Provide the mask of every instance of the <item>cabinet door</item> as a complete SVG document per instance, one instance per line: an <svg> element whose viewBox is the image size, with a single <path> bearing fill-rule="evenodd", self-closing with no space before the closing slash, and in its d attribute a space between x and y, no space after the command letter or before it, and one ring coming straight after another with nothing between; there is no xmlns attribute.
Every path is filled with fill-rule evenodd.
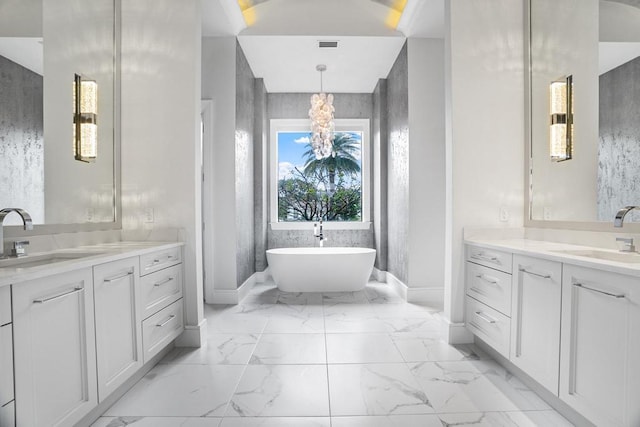
<svg viewBox="0 0 640 427"><path fill-rule="evenodd" d="M597 425L618 426L640 426L640 357L640 278L632 277L565 264L563 277L562 350L561 359L560 398Z"/></svg>
<svg viewBox="0 0 640 427"><path fill-rule="evenodd" d="M12 329L12 324L8 324L0 327L0 406L4 406L14 398L13 362Z"/></svg>
<svg viewBox="0 0 640 427"><path fill-rule="evenodd" d="M103 400L142 366L142 358L141 319L138 318L140 312L138 308L139 298L138 258L136 257L100 265L94 267L95 319L99 402Z"/></svg>
<svg viewBox="0 0 640 427"><path fill-rule="evenodd" d="M11 295L10 286L4 286L0 288L0 326L10 323L12 318L11 309Z"/></svg>
<svg viewBox="0 0 640 427"><path fill-rule="evenodd" d="M0 427L16 427L15 420L15 406L13 401L9 403L0 407Z"/></svg>
<svg viewBox="0 0 640 427"><path fill-rule="evenodd" d="M545 260L516 255L514 259L513 270L513 283L511 347L510 358L512 362L554 394L558 395L560 343L561 297L562 264Z"/></svg>
<svg viewBox="0 0 640 427"><path fill-rule="evenodd" d="M13 286L13 309L16 421L19 426L66 426L75 424L97 404L96 363L92 275L91 269L84 269L39 279L18 283Z"/></svg>

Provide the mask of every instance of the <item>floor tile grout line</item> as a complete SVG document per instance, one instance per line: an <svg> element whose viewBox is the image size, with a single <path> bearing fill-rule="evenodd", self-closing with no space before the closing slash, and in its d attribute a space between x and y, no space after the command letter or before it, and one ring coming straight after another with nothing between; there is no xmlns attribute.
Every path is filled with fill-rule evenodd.
<svg viewBox="0 0 640 427"><path fill-rule="evenodd" d="M325 347L325 369L327 381L327 394L329 414L329 423L330 427L332 427L333 423L332 419L331 398L331 393L329 373L329 361L328 350L329 352L327 336L326 320L324 298L324 293L322 296L322 305L323 327Z"/></svg>

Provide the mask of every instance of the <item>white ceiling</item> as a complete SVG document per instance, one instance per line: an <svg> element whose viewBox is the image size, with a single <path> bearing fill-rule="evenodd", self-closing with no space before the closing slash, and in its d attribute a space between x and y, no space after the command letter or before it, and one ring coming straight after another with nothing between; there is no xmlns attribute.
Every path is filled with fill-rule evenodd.
<svg viewBox="0 0 640 427"><path fill-rule="evenodd" d="M43 46L41 37L0 37L0 55L38 74L43 75Z"/></svg>
<svg viewBox="0 0 640 427"><path fill-rule="evenodd" d="M364 37L276 36L241 36L237 38L256 77L263 78L268 92L316 92L320 90L320 74L316 69L316 65L323 64L327 66L327 70L322 73L323 87L326 92L343 93L372 93L379 78L387 76L405 40L403 37ZM318 40L338 41L338 48L318 48Z"/></svg>
<svg viewBox="0 0 640 427"><path fill-rule="evenodd" d="M599 45L599 75L603 74L640 56L640 43L636 42L601 42Z"/></svg>
<svg viewBox="0 0 640 427"><path fill-rule="evenodd" d="M236 0L203 0L203 36L237 35L240 44L256 77L263 78L268 92L317 92L320 88L320 77L315 65L325 64L328 70L323 73L324 88L327 92L344 93L371 93L380 78L386 78L407 36L442 38L444 33L444 0L408 0L404 12L398 22L397 12L394 6L399 2L387 0L254 0L252 8L246 13L251 24L247 26ZM338 48L318 48L318 40L338 41ZM394 21L398 28L390 28L390 21Z"/></svg>

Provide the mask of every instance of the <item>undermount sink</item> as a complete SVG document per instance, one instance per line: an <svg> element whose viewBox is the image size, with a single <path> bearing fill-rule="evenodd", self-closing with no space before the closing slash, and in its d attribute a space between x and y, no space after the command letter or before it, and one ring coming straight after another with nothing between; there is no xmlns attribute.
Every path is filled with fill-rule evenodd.
<svg viewBox="0 0 640 427"><path fill-rule="evenodd" d="M602 250L588 249L586 250L555 250L554 252L563 254L611 261L625 263L640 263L640 254L633 252L615 252Z"/></svg>
<svg viewBox="0 0 640 427"><path fill-rule="evenodd" d="M0 268L7 268L18 269L35 267L45 265L77 259L93 256L102 254L98 252L60 252L58 253L54 253L38 255L29 255L22 257L4 259L0 260Z"/></svg>

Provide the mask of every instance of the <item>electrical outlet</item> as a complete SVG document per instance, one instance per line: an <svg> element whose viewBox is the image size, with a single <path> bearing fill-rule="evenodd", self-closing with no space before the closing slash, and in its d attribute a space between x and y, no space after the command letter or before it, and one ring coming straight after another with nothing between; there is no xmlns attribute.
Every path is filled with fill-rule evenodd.
<svg viewBox="0 0 640 427"><path fill-rule="evenodd" d="M144 222L147 223L153 223L154 221L154 209L152 208L146 208L144 211Z"/></svg>
<svg viewBox="0 0 640 427"><path fill-rule="evenodd" d="M505 222L509 221L509 217L510 217L508 209L505 207L500 207L499 215L499 219L501 222Z"/></svg>
<svg viewBox="0 0 640 427"><path fill-rule="evenodd" d="M89 221L93 221L95 216L95 213L93 208L87 208L86 211L86 220Z"/></svg>
<svg viewBox="0 0 640 427"><path fill-rule="evenodd" d="M546 220L550 220L552 219L551 208L547 207L543 207L543 219Z"/></svg>

